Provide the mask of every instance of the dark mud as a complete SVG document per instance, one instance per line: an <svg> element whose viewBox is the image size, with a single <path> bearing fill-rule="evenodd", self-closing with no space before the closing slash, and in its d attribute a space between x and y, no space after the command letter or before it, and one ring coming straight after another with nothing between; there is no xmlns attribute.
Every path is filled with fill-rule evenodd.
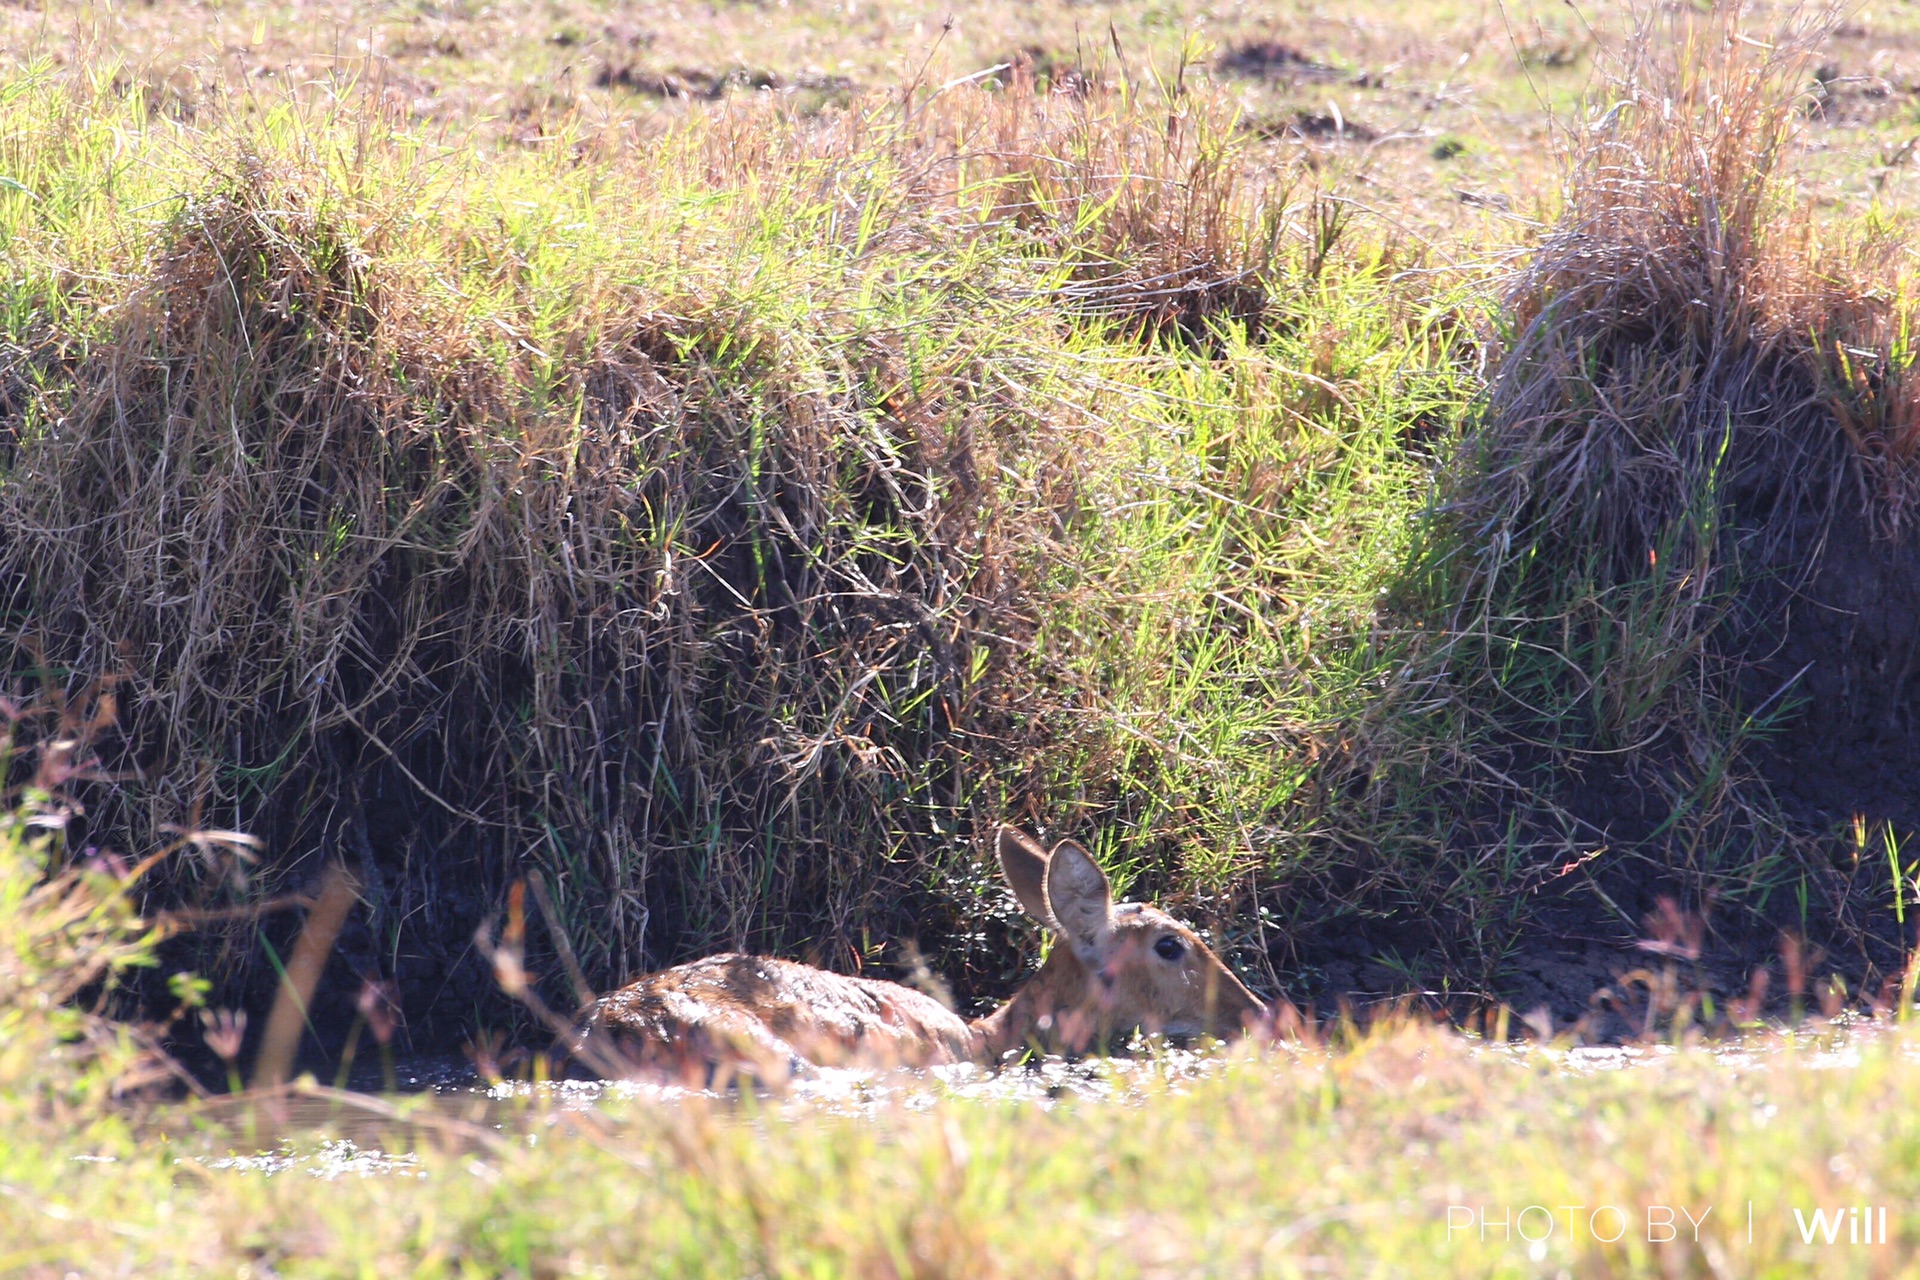
<svg viewBox="0 0 1920 1280"><path fill-rule="evenodd" d="M1768 642L1752 664L1746 682L1749 698L1784 697L1794 705L1789 729L1761 743L1751 754L1786 811L1811 827L1837 830L1857 813L1872 821L1892 821L1900 831L1920 830L1920 544L1911 532L1890 533L1872 526L1863 515L1847 512L1838 517L1809 580L1798 588L1781 574L1755 594L1756 628Z"/></svg>
<svg viewBox="0 0 1920 1280"><path fill-rule="evenodd" d="M1254 41L1237 45L1227 50L1217 59L1215 66L1222 74L1246 78L1292 82L1321 82L1343 78L1340 70L1289 44L1275 41Z"/></svg>

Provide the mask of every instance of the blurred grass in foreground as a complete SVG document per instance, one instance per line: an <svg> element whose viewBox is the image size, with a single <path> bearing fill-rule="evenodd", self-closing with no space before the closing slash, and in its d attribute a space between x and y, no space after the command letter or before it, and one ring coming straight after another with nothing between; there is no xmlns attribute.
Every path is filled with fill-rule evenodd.
<svg viewBox="0 0 1920 1280"><path fill-rule="evenodd" d="M1405 1023L1381 1027L1336 1047L1274 1047L1190 1085L1147 1088L1134 1103L945 1101L857 1118L777 1110L775 1103L607 1102L593 1116L550 1115L537 1103L485 1145L415 1136L417 1161L386 1175L315 1178L296 1164L276 1176L209 1167L220 1138L137 1143L123 1126L80 1134L16 1127L0 1159L1 1268L31 1275L489 1275L644 1274L722 1276L1365 1275L1907 1274L1916 1253L1908 1208L1920 1188L1920 1124L1905 1104L1912 1037L1874 1031L1763 1038L1739 1053L1652 1050L1621 1070L1582 1070L1551 1049L1494 1050L1450 1031ZM1805 1244L1792 1211L1844 1215L1849 1206L1889 1207L1888 1245ZM313 1151L318 1136L293 1136L283 1152Z"/></svg>

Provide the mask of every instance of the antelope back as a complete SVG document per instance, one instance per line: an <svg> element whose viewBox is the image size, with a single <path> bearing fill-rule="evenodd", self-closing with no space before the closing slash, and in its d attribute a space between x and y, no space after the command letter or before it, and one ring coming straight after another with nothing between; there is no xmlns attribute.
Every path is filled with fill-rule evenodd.
<svg viewBox="0 0 1920 1280"><path fill-rule="evenodd" d="M977 1039L964 1021L928 995L900 985L840 975L790 961L726 953L650 975L591 1004L577 1024L571 1048L576 1059L605 1075L625 1075L640 1072L702 1082L717 1066L772 1081L784 1080L806 1065L920 1066L966 1060L977 1055Z"/></svg>

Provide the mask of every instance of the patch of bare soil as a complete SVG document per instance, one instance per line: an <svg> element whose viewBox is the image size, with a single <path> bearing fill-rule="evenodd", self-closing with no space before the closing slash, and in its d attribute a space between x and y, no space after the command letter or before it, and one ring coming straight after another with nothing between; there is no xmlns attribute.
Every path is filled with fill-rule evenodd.
<svg viewBox="0 0 1920 1280"><path fill-rule="evenodd" d="M1257 117L1247 122L1248 131L1264 139L1320 143L1366 143L1376 141L1380 135L1376 130L1341 113L1302 109L1274 117Z"/></svg>
<svg viewBox="0 0 1920 1280"><path fill-rule="evenodd" d="M1247 42L1233 46L1222 54L1215 63L1216 69L1226 75L1288 82L1337 80L1343 74L1336 68L1286 43L1268 40Z"/></svg>
<svg viewBox="0 0 1920 1280"><path fill-rule="evenodd" d="M597 87L622 89L646 96L667 99L715 101L734 91L806 91L827 94L849 94L856 87L848 77L808 73L790 77L760 68L740 66L712 69L685 67L652 70L640 64L610 59L602 64L593 81Z"/></svg>

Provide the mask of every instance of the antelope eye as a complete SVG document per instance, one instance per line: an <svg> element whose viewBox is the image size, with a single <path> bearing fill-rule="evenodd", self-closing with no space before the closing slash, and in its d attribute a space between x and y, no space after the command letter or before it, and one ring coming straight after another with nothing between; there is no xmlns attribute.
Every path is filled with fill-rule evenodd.
<svg viewBox="0 0 1920 1280"><path fill-rule="evenodd" d="M1184 943L1177 937L1172 935L1164 935L1154 943L1153 949L1158 956L1167 961L1174 961L1179 959L1185 951Z"/></svg>

